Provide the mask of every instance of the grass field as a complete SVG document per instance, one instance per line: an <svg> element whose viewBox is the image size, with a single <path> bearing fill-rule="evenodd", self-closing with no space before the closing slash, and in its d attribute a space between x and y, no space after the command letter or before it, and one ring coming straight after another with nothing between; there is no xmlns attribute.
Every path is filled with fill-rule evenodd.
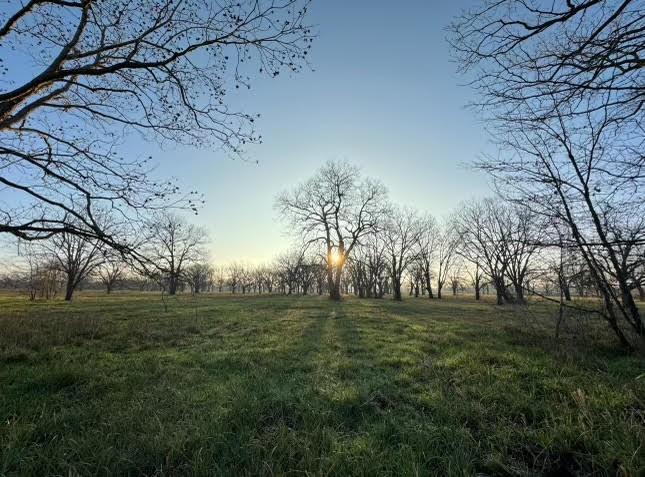
<svg viewBox="0 0 645 477"><path fill-rule="evenodd" d="M621 353L603 337L553 343L551 327L539 326L541 312L525 312L464 299L387 301L348 299L339 305L317 297L277 297L183 296L171 301L167 313L156 295L79 296L72 304L59 301L31 303L20 297L0 296L0 475L360 475L645 475L645 359Z"/></svg>

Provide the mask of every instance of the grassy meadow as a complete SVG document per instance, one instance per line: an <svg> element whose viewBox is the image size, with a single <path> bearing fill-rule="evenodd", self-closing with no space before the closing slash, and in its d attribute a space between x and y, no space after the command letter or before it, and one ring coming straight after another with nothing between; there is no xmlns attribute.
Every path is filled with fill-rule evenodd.
<svg viewBox="0 0 645 477"><path fill-rule="evenodd" d="M338 304L319 297L245 296L180 296L170 300L166 312L157 294L79 294L75 301L29 301L24 297L0 294L0 475L295 475L336 476L361 475L645 475L645 359L620 352L612 339L601 331L574 338L575 332L554 343L551 309L537 303L527 310L449 297L445 300L407 299L403 303L349 298Z"/></svg>

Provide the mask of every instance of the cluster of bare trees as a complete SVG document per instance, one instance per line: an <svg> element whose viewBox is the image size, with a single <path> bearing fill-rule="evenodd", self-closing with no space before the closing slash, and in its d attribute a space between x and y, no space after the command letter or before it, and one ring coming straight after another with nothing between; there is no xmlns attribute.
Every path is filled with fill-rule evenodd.
<svg viewBox="0 0 645 477"><path fill-rule="evenodd" d="M101 283L108 294L123 280L142 282L141 288L149 288L148 281L155 283L158 287L172 295L180 288L189 287L195 293L211 288L213 271L206 252L207 235L204 230L189 223L182 216L171 213L158 213L151 217L138 231L138 237L128 239L138 251L136 256L122 253L97 238L63 232L44 240L22 244L22 266L17 268L5 278L5 282L10 282L16 287L27 289L32 299L37 297L52 298L61 290L66 301L71 300L75 291L84 283ZM103 225L109 231L110 225Z"/></svg>
<svg viewBox="0 0 645 477"><path fill-rule="evenodd" d="M286 191L277 198L276 208L290 223L303 242L303 248L316 248L321 250L326 264L327 286L331 298L338 300L341 296L341 279L346 264L352 253L365 237L375 230L387 207L386 199L387 191L381 183L367 178L362 178L357 168L345 162L341 163L329 162L315 173L312 178L290 191Z"/></svg>
<svg viewBox="0 0 645 477"><path fill-rule="evenodd" d="M645 166L643 116L645 77L643 54L645 42L645 13L639 0L593 0L558 2L545 1L501 0L494 2L485 2L465 13L453 23L451 40L457 58L479 94L476 106L484 116L500 146L501 156L483 159L478 166L492 175L505 199L528 207L556 230L550 239L550 246L562 250L564 264L572 254L582 263L603 302L602 314L623 345L632 348L645 340L645 327L632 290L642 288L643 248L645 244Z"/></svg>
<svg viewBox="0 0 645 477"><path fill-rule="evenodd" d="M253 128L258 115L235 111L228 104L227 95L232 89L249 88L254 75L278 76L282 71L297 72L305 63L314 36L305 22L309 0L82 0L76 1L32 0L9 3L0 13L0 232L34 244L28 248L27 271L16 283L28 282L42 291L32 295L53 296L60 287L69 301L75 289L89 279L102 281L109 293L124 276L139 276L172 294L187 284L196 294L208 286L212 272L203 256L204 232L165 212L172 206L196 211L202 201L196 192L183 192L174 181L153 178L150 160L124 152L123 143L132 133L147 141L180 143L195 146L217 145L232 153L239 154L245 144L261 140Z"/></svg>
<svg viewBox="0 0 645 477"><path fill-rule="evenodd" d="M325 270L321 261L318 257L309 255L300 250L293 250L279 255L268 264L256 265L247 265L235 262L227 266L219 267L216 273L219 292L226 291L234 294L238 293L245 294L249 293L266 294L274 293L289 295L298 295L321 294L326 291Z"/></svg>
<svg viewBox="0 0 645 477"><path fill-rule="evenodd" d="M522 209L490 200L464 208L441 225L429 214L423 215L413 209L399 207L390 203L384 186L378 181L362 178L357 168L345 162L328 162L309 181L278 197L277 206L306 250L311 250L320 256L327 274L327 289L332 299L339 299L344 277L356 294L362 297L381 297L390 292L395 300L401 300L404 286L408 283L414 294L427 294L431 298L441 298L445 286L449 283L454 293L463 286L461 274L469 270L478 299L485 278L496 287L499 303L524 301L524 288L530 261L538 247L542 228L528 209ZM514 295L508 290L512 284Z"/></svg>
<svg viewBox="0 0 645 477"><path fill-rule="evenodd" d="M504 195L459 205L440 225L431 215L390 204L384 186L378 181L362 178L358 169L345 162L328 162L311 179L278 197L277 205L303 249L318 257L326 275L326 289L332 299L340 299L342 292L352 292L361 297L383 297L386 293L401 301L404 288L408 285L410 294L441 298L446 287L450 287L453 294L468 287L479 300L483 289L495 291L497 303L526 304L528 295L561 294L563 301L571 301L571 289L576 288L580 296L591 295L602 298L603 310L614 330L627 343L626 335L615 318L618 309L638 333L640 317L634 295L644 298L645 243L640 225L645 223L642 215L627 221L624 210L609 215L609 210L597 217L601 226L593 237L582 235L597 226L592 214L587 223L563 221L561 216L545 213L539 202L514 200ZM611 235L601 234L602 230L611 230Z"/></svg>

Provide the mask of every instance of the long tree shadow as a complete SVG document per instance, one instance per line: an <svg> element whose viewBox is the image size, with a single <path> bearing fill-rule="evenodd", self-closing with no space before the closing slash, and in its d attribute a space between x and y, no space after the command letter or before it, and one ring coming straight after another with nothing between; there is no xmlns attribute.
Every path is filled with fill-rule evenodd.
<svg viewBox="0 0 645 477"><path fill-rule="evenodd" d="M199 302L195 311L179 309L173 323L153 321L166 327L146 350L125 345L125 353L110 353L111 343L98 344L92 352L70 347L70 355L61 360L60 371L44 378L35 366L17 365L6 390L3 421L29 424L4 441L6 451L0 472L29 474L30 465L49 461L47 469L31 467L31 473L64 474L72 463L78 473L94 474L105 468L120 474L229 475L252 474L277 475L293 473L295 469L315 475L448 474L456 469L470 474L482 469L483 452L520 453L533 441L508 434L498 417L529 433L543 427L552 412L552 386L562 386L561 378L550 375L544 357L507 347L497 328L487 329L475 319L466 323L434 316L442 309L411 301L401 304L372 300L348 300L340 305L319 299L293 298L262 300L239 298L233 302ZM34 416L25 414L19 400L29 399ZM121 332L112 340L139 338ZM81 463L74 455L92 456Z"/></svg>

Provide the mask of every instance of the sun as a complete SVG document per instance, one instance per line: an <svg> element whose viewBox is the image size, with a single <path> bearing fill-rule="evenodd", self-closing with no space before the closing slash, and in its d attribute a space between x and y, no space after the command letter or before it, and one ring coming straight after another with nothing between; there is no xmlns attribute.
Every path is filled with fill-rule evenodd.
<svg viewBox="0 0 645 477"><path fill-rule="evenodd" d="M329 255L329 260L332 265L336 266L340 264L341 262L341 257L340 253L336 250L332 250Z"/></svg>

